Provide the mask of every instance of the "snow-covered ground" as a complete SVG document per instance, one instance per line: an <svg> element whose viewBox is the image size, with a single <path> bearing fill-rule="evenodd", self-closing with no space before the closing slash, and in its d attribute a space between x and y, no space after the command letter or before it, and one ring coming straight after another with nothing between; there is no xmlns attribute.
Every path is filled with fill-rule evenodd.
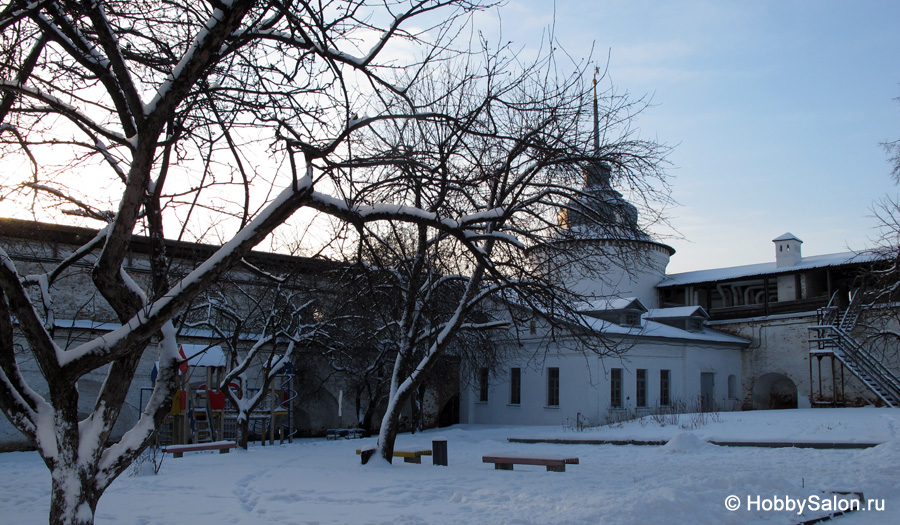
<svg viewBox="0 0 900 525"><path fill-rule="evenodd" d="M791 524L830 514L831 491L862 491L873 508L839 517L835 524L900 523L900 409L861 408L739 412L714 415L703 421L689 415L661 423L650 420L579 432L557 427L501 427L461 425L398 438L398 449L429 447L436 435L448 439L449 467L433 466L427 456L420 465L402 463L360 466L355 449L374 443L374 438L334 441L315 439L228 453L188 453L181 459L166 458L159 474L131 472L121 475L100 500L96 523L174 524L441 523L744 523ZM48 472L36 452L0 454L0 524L46 523L50 482ZM499 471L481 461L481 456L499 452L523 455L577 456L581 464L568 466L565 473L548 472L542 467L517 465L514 471ZM882 442L880 446L862 450L719 447L705 441ZM528 444L508 443L508 437L669 441L665 446ZM741 508L726 510L726 498L734 495Z"/></svg>

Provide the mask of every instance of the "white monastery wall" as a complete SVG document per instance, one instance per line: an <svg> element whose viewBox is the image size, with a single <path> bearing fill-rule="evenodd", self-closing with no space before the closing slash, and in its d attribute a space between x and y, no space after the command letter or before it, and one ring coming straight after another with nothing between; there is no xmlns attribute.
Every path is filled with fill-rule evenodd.
<svg viewBox="0 0 900 525"><path fill-rule="evenodd" d="M661 370L668 371L669 404L664 407L683 408L699 407L701 391L701 373L712 373L716 379L712 394L715 410L733 410L741 408L737 396L741 379L741 351L736 347L706 346L683 342L655 342L640 340L624 356L603 358L571 352L559 353L550 351L538 360L525 358L510 361L506 367L491 376L487 400L482 402L478 384L461 392L461 422L477 424L565 425L574 426L578 421L586 425L597 425L648 413L661 407ZM559 369L559 405L548 406L549 371L552 367ZM611 407L611 374L613 369L621 369L621 407ZM511 368L519 368L521 372L521 400L519 404L511 404ZM645 370L646 398L644 406L638 406L637 370ZM524 356L539 354L535 348L526 346ZM729 397L729 376L732 376L733 394Z"/></svg>
<svg viewBox="0 0 900 525"><path fill-rule="evenodd" d="M785 376L796 385L798 407L807 409L810 405L809 398L810 389L809 378L809 326L816 324L816 314L810 313L778 317L773 315L765 319L749 319L711 323L713 328L749 339L751 343L743 355L744 378L740 397L744 408L762 408L758 403L754 406L753 391L758 379L767 374L776 373Z"/></svg>

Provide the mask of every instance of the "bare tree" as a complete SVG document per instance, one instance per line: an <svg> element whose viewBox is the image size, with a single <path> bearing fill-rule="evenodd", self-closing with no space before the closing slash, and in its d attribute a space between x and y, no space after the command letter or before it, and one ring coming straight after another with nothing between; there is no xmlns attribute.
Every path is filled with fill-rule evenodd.
<svg viewBox="0 0 900 525"><path fill-rule="evenodd" d="M845 317L854 320L848 326L862 345L862 350L893 374L900 375L900 310L897 306L900 299L900 198L888 195L874 202L871 208L877 234L872 240L872 246L856 255L861 264L855 285L856 289L852 301L838 301L838 306L847 306ZM900 183L900 140L881 143L890 159L890 174L896 183ZM840 290L845 297L848 290Z"/></svg>
<svg viewBox="0 0 900 525"><path fill-rule="evenodd" d="M361 251L365 260L349 267L336 282L341 290L331 301L332 309L325 316L333 327L329 332L328 340L320 345L333 368L350 382L356 390L355 402L361 428L370 433L376 428L374 417L382 417L389 398L393 368L403 336L400 331L403 301L409 294L409 276L416 262L408 251L412 246L409 237L382 232L378 238L386 243L370 245ZM509 338L508 330L487 330L491 315L479 307L468 316L486 327L480 330L463 329L456 333L443 355L451 357L443 363L439 358L434 371L419 380L415 394L409 397L411 413L409 429L415 432L424 428L424 399L428 385L446 387L449 383L458 388L457 370L461 362L469 370L497 364ZM436 325L453 312L462 289L449 280L434 290L421 312L426 323ZM429 341L422 341L414 351L424 351ZM505 320L497 327L508 325Z"/></svg>
<svg viewBox="0 0 900 525"><path fill-rule="evenodd" d="M576 210L629 242L643 239L636 225L621 218L633 209L582 188L583 166L615 166L619 184L631 187L650 200L656 188L665 188L661 165L665 148L654 142L634 139L626 123L641 106L609 92L604 99L602 136L600 122L590 128L591 98L582 81L586 73L576 65L563 73L552 52L524 67L507 48L492 49L484 43L480 60L435 65L427 70L427 80L402 94L407 104L420 109L421 118L410 121L382 121L378 116L361 118L373 124L354 144L354 154L343 162L323 168L330 178L344 188L365 179L380 181L359 195L358 205L381 202L369 212L353 215L343 202L325 210L346 220L348 237L357 237L356 262L373 261L378 270L391 272L398 299L392 304L393 368L387 410L381 424L376 453L390 463L402 409L461 334L507 329L527 318L541 314L557 324L592 337L576 338L585 350L613 354L622 350L587 328L577 308L582 299L540 261L575 264L585 258L559 230L557 216L573 207L571 197L581 195L603 202L605 214L592 207ZM416 210L416 215L401 217L411 228L404 228L388 210ZM603 268L587 268L602 279ZM294 146L305 151L309 147L297 141ZM584 250L601 244L581 243Z"/></svg>
<svg viewBox="0 0 900 525"><path fill-rule="evenodd" d="M554 250L555 216L580 186L579 161L602 161L616 168L617 184L651 196L661 180L659 144L634 138L627 125L637 106L610 92L604 112L604 142L592 152L581 123L588 108L580 67L562 68L551 53L524 67L509 49L471 49L461 25L470 13L487 5L461 0L294 2L290 1L168 2L95 1L79 3L48 0L40 2L10 1L0 11L0 143L4 162L18 167L3 171L3 198L37 214L61 210L107 223L98 235L43 275L20 275L12 258L0 251L0 409L37 448L52 474L51 523L91 523L100 495L143 449L169 410L179 360L173 318L302 207L337 217L360 246L391 243L379 237L384 225L413 224L415 240L401 302L390 396L379 442L383 457L390 458L399 410L460 332L496 329L510 320L476 317L476 307L488 301L536 311L574 312L535 267L527 251L539 245ZM120 328L87 342L60 346L49 327L61 277L77 262L91 261L91 282ZM148 347L157 353L161 368L152 394L137 423L114 445L108 441L140 361ZM166 231L175 237L221 234L222 247L179 280L167 274ZM130 240L140 230L150 238L152 272L147 280L134 279L125 265ZM106 379L87 417L78 417L78 379L95 370L105 370ZM30 384L13 346L21 344L32 355L47 388ZM448 310L423 307L443 293L454 299ZM412 59L397 59L397 52L413 47Z"/></svg>
<svg viewBox="0 0 900 525"><path fill-rule="evenodd" d="M340 272L329 276L329 301L323 301L323 316L330 324L326 339L319 342L318 346L324 359L336 374L340 375L354 393L354 404L358 427L369 433L373 433L375 416L386 404L390 376L389 367L393 334L391 327L391 313L396 297L391 288L378 273L365 271L358 265L351 265Z"/></svg>
<svg viewBox="0 0 900 525"><path fill-rule="evenodd" d="M29 2L13 0L0 9L0 133L3 161L14 168L3 171L4 198L38 214L61 210L108 223L97 236L44 275L22 276L6 252L0 254L0 409L36 447L52 473L51 523L91 523L99 496L142 450L168 411L179 359L172 318L298 209L310 206L358 223L386 217L427 222L462 239L494 219L492 215L450 223L430 212L369 204L366 190L374 181L330 180L324 175L350 155L350 138L378 121L424 119L418 107L399 104L426 64L451 57L458 20L481 6L464 0L396 2L297 2L237 0L228 2ZM92 283L122 327L103 337L63 348L54 340L48 324L59 277L77 261L93 260ZM136 425L116 444L107 444L141 357L155 338L161 368L155 388ZM223 235L223 247L183 278L171 283L166 273L165 231L194 236L214 228ZM151 240L153 269L149 282L138 283L124 267L130 239L141 228ZM98 368L107 370L107 377L88 417L79 418L77 379ZM47 388L32 388L13 349L20 341L38 364ZM419 58L398 67L391 44L396 41L417 45ZM352 112L366 110L367 99L380 108L379 116L362 121L351 118ZM380 93L394 97L396 104L381 104Z"/></svg>
<svg viewBox="0 0 900 525"><path fill-rule="evenodd" d="M858 284L865 295L865 301L869 306L882 305L876 310L870 308L869 317L880 319L877 324L885 325L885 319L900 321L900 311L892 307L900 298L900 197L887 195L874 202L870 209L875 225L876 234L869 249L862 251L858 257L873 264L863 267ZM900 183L900 140L882 142L882 146L889 156L890 174L895 183ZM877 334L883 330L872 327L868 327Z"/></svg>
<svg viewBox="0 0 900 525"><path fill-rule="evenodd" d="M891 168L891 176L895 182L900 183L900 139L896 140L883 142L882 145L889 156L889 161ZM900 96L894 100L900 101Z"/></svg>
<svg viewBox="0 0 900 525"><path fill-rule="evenodd" d="M266 400L273 382L294 359L297 347L304 348L317 338L324 324L312 320L313 300L308 298L305 290L299 290L288 281L265 287L258 287L250 293L227 281L225 286L219 285L231 294L207 294L203 301L187 310L179 324L180 328L192 330L202 329L211 331L214 335L213 342L223 343L227 349L228 371L217 386L225 395L237 412L236 427L236 443L245 450L248 446L250 417ZM231 389L232 384L240 385L240 390Z"/></svg>

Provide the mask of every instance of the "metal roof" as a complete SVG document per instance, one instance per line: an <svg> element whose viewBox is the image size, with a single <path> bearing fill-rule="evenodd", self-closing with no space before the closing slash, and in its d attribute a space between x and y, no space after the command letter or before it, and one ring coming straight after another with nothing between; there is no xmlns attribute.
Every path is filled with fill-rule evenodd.
<svg viewBox="0 0 900 525"><path fill-rule="evenodd" d="M835 267L871 262L879 260L878 256L870 252L845 252L839 253L805 257L797 264L788 266L776 267L775 261L764 263L722 268L687 272L669 275L657 285L658 288L724 281L753 277L793 273L800 271L822 268Z"/></svg>

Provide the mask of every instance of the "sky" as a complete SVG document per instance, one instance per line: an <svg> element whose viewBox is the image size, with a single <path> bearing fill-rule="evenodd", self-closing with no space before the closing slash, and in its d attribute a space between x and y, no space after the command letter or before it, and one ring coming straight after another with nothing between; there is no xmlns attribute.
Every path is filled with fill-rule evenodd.
<svg viewBox="0 0 900 525"><path fill-rule="evenodd" d="M874 201L900 192L889 175L888 156L880 143L900 139L900 32L900 3L895 0L819 1L806 0L750 1L674 0L507 0L504 6L477 15L476 26L490 35L513 41L526 54L534 54L551 26L561 49L579 61L589 58L608 71L608 79L620 93L649 97L654 106L637 116L633 124L641 136L675 147L669 157L673 198L679 204L666 211L673 230L658 228L652 233L677 250L667 270L671 273L774 261L774 238L789 232L801 239L805 256L866 249L877 233L871 211Z"/></svg>
<svg viewBox="0 0 900 525"><path fill-rule="evenodd" d="M504 38L522 44L524 51L539 44L542 32L552 24L561 48L576 58L593 55L602 68L609 57L609 77L617 89L636 97L649 95L654 105L634 122L642 135L675 147L670 156L673 196L679 205L668 210L670 221L680 238L667 237L673 232L659 230L660 239L677 250L668 268L669 273L774 261L773 239L788 231L802 240L804 256L864 249L877 234L871 210L874 201L900 192L889 176L888 157L880 143L900 139L900 48L900 1L739 1L555 0L528 0L512 0L499 11Z"/></svg>

